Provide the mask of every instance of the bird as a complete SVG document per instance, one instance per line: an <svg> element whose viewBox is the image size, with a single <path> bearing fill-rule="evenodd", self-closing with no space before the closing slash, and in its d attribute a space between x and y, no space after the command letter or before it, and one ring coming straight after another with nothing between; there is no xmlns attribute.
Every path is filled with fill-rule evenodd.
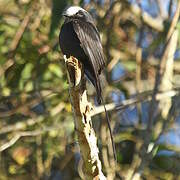
<svg viewBox="0 0 180 180"><path fill-rule="evenodd" d="M82 63L84 68L85 74L90 81L94 86L96 90L98 104L100 104L102 100L101 97L102 90L100 82L100 75L105 66L105 59L99 33L96 27L93 19L91 15L84 9L78 6L71 6L66 10L64 11L63 16L65 17L65 21L61 28L60 34L59 37L59 41L60 47L63 53L67 57L73 56L77 59Z"/></svg>
<svg viewBox="0 0 180 180"><path fill-rule="evenodd" d="M96 89L97 99L98 104L103 103L106 115L108 126L110 133L113 149L115 160L116 158L114 141L113 140L112 131L110 126L109 117L103 100L100 76L101 73L105 67L106 63L105 62L105 56L103 52L103 48L101 42L100 35L95 24L94 20L88 11L78 6L71 6L65 10L62 15L64 16L65 20L61 28L59 35L59 42L60 48L63 54L68 58L72 56L81 62L84 68L85 74L90 81Z"/></svg>

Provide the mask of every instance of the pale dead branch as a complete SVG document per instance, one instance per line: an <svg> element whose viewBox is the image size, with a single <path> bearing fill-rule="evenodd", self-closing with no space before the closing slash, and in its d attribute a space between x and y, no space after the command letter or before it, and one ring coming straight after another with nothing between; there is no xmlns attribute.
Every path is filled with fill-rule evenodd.
<svg viewBox="0 0 180 180"><path fill-rule="evenodd" d="M101 162L98 155L99 151L97 145L97 139L95 135L95 133L92 126L91 116L91 112L93 108L91 104L92 103L89 103L87 99L86 88L86 83L83 71L83 68L79 61L71 56L68 60L64 57L67 69L68 78L70 87L70 94L72 107L74 114L75 126L78 137L80 148L81 153L84 165L83 167L84 178L88 180L97 179L103 180L106 179L102 171Z"/></svg>

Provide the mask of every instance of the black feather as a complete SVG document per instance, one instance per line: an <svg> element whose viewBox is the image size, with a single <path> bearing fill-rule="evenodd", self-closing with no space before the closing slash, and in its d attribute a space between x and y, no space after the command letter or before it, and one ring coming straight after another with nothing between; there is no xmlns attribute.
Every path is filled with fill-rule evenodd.
<svg viewBox="0 0 180 180"><path fill-rule="evenodd" d="M66 21L62 27L60 32L59 41L62 52L67 56L73 56L79 60L81 61L84 66L85 73L94 86L95 86L97 95L98 102L100 105L101 101L101 91L100 78L99 76L101 72L105 66L105 60L101 43L99 34L96 28L92 22L84 22L81 20L75 19L71 19L67 21Z"/></svg>
<svg viewBox="0 0 180 180"><path fill-rule="evenodd" d="M96 89L98 102L100 103L101 101L100 97L101 95L101 87L99 75L105 66L105 60L101 43L99 35L94 25L90 23L85 23L82 21L78 20L74 20L73 22L73 26L76 33L81 44L80 45L88 58L89 63L87 63L91 66L90 70L93 70L93 74L92 72L88 72L89 70L90 69L85 67L85 71L89 79L92 81L91 79L93 79L93 83ZM93 78L89 77L92 76Z"/></svg>

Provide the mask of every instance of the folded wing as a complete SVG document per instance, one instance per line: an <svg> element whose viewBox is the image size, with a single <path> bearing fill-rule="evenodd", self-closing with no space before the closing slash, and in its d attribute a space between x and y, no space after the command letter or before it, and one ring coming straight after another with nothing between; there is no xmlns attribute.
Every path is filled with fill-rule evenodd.
<svg viewBox="0 0 180 180"><path fill-rule="evenodd" d="M90 63L92 66L94 70L96 75L100 74L102 70L105 66L105 60L99 34L96 28L93 24L89 23L83 23L83 21L82 20L79 24L79 21L74 21L73 24L74 29L80 41L81 45L85 53L89 59Z"/></svg>

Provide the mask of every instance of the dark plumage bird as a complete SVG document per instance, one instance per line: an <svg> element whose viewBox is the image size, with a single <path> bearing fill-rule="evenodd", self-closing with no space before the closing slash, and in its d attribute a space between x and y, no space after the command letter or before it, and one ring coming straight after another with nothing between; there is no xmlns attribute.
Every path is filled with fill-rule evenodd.
<svg viewBox="0 0 180 180"><path fill-rule="evenodd" d="M72 6L66 10L63 15L65 17L65 21L62 27L60 32L59 39L60 47L64 55L68 57L72 56L78 59L82 63L84 67L85 73L88 78L94 86L96 88L97 98L99 105L101 102L101 88L99 74L100 76L101 72L105 65L105 60L101 43L100 37L97 29L91 16L87 11L80 7L76 6Z"/></svg>
<svg viewBox="0 0 180 180"><path fill-rule="evenodd" d="M67 58L71 56L72 56L79 60L83 64L85 73L88 78L92 83L96 89L98 103L100 104L102 100L103 103L106 115L106 119L108 124L108 126L110 133L113 149L115 160L116 158L115 147L114 145L112 133L109 120L109 117L104 104L102 96L100 80L100 76L101 72L105 66L105 58L103 53L103 49L101 43L100 37L97 29L91 16L87 11L80 7L76 6L72 6L66 10L63 15L65 17L65 21L61 28L59 39L60 47L63 53Z"/></svg>

